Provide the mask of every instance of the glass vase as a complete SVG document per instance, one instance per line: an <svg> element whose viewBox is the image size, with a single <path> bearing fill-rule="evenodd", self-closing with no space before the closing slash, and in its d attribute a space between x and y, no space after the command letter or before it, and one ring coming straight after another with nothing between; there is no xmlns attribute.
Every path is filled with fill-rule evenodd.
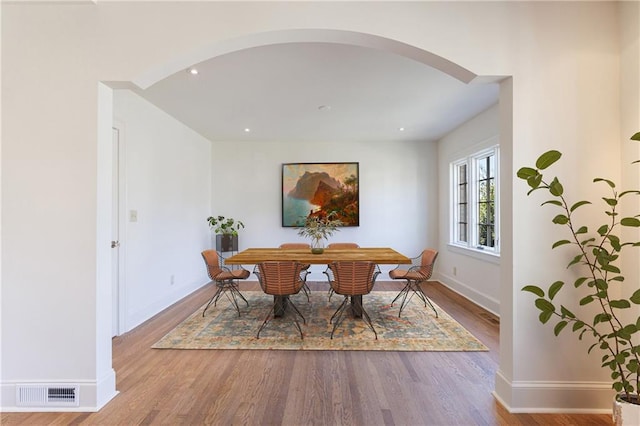
<svg viewBox="0 0 640 426"><path fill-rule="evenodd" d="M314 254L322 254L324 251L324 242L321 238L320 240L313 240L312 245L311 252Z"/></svg>

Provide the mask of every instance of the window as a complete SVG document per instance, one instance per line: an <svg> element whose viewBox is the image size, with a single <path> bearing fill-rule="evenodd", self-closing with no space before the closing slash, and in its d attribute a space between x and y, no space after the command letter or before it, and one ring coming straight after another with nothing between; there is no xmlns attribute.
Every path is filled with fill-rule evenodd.
<svg viewBox="0 0 640 426"><path fill-rule="evenodd" d="M499 253L498 214L499 201L498 196L498 147L496 146L458 160L451 163L452 175L451 193L453 202L451 220L451 243L458 246L495 253Z"/></svg>

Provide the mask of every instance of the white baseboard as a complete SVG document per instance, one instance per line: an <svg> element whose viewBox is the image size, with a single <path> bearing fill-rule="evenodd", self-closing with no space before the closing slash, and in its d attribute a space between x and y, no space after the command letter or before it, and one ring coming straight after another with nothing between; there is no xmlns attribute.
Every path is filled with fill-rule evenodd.
<svg viewBox="0 0 640 426"><path fill-rule="evenodd" d="M4 382L0 384L0 412L97 412L119 393L115 388L115 371L111 368L108 373L98 381L76 380L71 379L62 381L40 380L15 380ZM26 385L41 385L65 387L72 385L78 388L77 394L79 398L78 406L59 406L42 404L26 405L19 405L17 398L17 388Z"/></svg>
<svg viewBox="0 0 640 426"><path fill-rule="evenodd" d="M500 318L500 302L496 299L479 292L463 283L450 276L440 273L436 273L433 278L451 290L457 293Z"/></svg>
<svg viewBox="0 0 640 426"><path fill-rule="evenodd" d="M125 316L125 323L124 332L130 331L157 314L202 287L208 284L208 280L204 282L194 282L180 287L171 293L167 294L163 298L156 301L133 313L128 313Z"/></svg>
<svg viewBox="0 0 640 426"><path fill-rule="evenodd" d="M615 393L611 388L611 384L607 382L569 382L547 381L508 381L500 371L496 372L494 396L510 413L553 413L594 414L608 414L612 412L612 403Z"/></svg>

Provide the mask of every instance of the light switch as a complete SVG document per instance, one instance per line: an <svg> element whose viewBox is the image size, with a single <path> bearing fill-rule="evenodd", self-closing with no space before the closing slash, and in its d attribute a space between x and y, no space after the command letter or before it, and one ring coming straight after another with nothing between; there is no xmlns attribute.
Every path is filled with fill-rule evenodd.
<svg viewBox="0 0 640 426"><path fill-rule="evenodd" d="M132 222L137 222L137 210L130 210L129 213L129 221Z"/></svg>

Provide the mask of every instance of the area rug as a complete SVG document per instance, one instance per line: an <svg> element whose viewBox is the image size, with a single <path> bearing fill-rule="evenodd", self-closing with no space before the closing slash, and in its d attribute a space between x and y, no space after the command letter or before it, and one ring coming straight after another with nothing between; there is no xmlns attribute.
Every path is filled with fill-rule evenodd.
<svg viewBox="0 0 640 426"><path fill-rule="evenodd" d="M364 296L363 305L370 316L378 334L378 340L362 319L348 315L336 331L334 338L330 338L332 325L328 322L343 298L334 294L330 301L326 291L312 291L309 303L302 292L291 299L307 320L305 325L301 322L304 338L302 340L289 311L285 316L270 320L257 339L256 333L273 303L273 298L260 291L243 292L249 303L249 308L242 301L240 316L228 300L221 298L216 306L210 306L203 319L202 314L204 305L151 347L158 349L253 349L276 350L345 350L418 351L488 351L484 345L436 304L438 319L429 306L425 307L416 296L403 310L402 317L398 317L399 304L389 305L398 292L376 291Z"/></svg>

